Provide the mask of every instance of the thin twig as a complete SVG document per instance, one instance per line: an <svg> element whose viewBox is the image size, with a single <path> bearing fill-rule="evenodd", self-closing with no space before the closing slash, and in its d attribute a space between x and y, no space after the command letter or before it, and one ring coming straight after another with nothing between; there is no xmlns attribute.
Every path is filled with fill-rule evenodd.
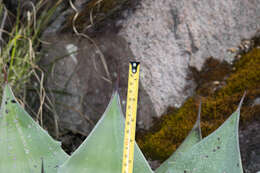
<svg viewBox="0 0 260 173"><path fill-rule="evenodd" d="M6 70L6 65L4 65L2 71L4 74L4 79L5 83L8 83L8 74Z"/></svg>
<svg viewBox="0 0 260 173"><path fill-rule="evenodd" d="M72 23L73 30L75 33L77 35L87 39L92 43L93 43L94 47L96 48L97 52L98 53L100 57L105 70L108 78L107 80L111 82L112 84L112 79L110 74L108 68L105 58L101 50L94 40L92 39L87 35L83 33L81 33L77 30L76 25L76 19L78 18L79 14L79 12L72 2L71 0L69 2L72 8L76 13L73 18Z"/></svg>
<svg viewBox="0 0 260 173"><path fill-rule="evenodd" d="M51 99L47 96L46 95L46 99L49 103L52 108L50 108L46 102L45 104L43 105L47 107L46 108L50 110L54 115L53 117L54 117L55 133L56 138L60 137L59 136L59 128L58 119L59 119L58 115L56 111L55 104L53 104L52 100L55 100L55 98L52 92L50 92Z"/></svg>
<svg viewBox="0 0 260 173"><path fill-rule="evenodd" d="M4 6L4 12L5 10L3 18L1 25L0 29L1 27L1 30L4 30L5 22L6 24L7 14L8 14L6 9ZM3 38L2 37L2 33L4 33L0 31L0 39L1 43L0 48L0 55L2 51L2 45L4 42Z"/></svg>

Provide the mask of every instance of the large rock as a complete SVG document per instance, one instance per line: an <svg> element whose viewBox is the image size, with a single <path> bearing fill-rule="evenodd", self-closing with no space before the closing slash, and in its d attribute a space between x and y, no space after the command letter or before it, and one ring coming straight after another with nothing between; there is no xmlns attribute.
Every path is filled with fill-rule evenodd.
<svg viewBox="0 0 260 173"><path fill-rule="evenodd" d="M64 33L54 34L59 27L50 28L45 35L48 41L52 42L50 51L48 54L51 59L45 61L50 61L54 58L68 53L71 46L80 51L76 54L68 56L55 65L56 67L55 75L61 74L64 79L56 77L50 79L51 83L56 80L62 81L57 85L64 89L65 83L67 86L66 91L69 93L76 91L76 95L82 96L82 98L70 101L68 98L65 99L68 105L81 105L76 108L95 123L104 110L113 89L111 82L115 80L118 71L120 71L120 87L123 104L125 104L127 82L128 62L131 58L141 62L140 84L140 96L138 108L139 113L138 115L139 121L138 127L146 128L151 127L152 117L159 116L166 110L168 106L180 106L186 98L192 94L195 87L195 82L187 77L189 65L200 69L207 58L211 57L232 62L234 54L229 54L228 49L238 47L242 39L251 38L260 27L260 0L254 0L247 1L243 0L203 0L199 1L195 0L186 1L170 0L159 1L147 0L142 0L133 12L126 10L122 15L124 19L119 20L115 22L116 28L111 27L103 29L105 32L99 33L95 36L94 40L99 47L104 56L110 76L106 71L99 52L89 40L81 38ZM61 113L59 118L69 124L66 128L74 130L79 130L83 135L88 133L91 125L86 125L82 118L77 111L73 113ZM63 81L69 76L73 76L67 84ZM64 18L57 23L61 24ZM75 75L71 75L74 70ZM85 125L89 127L84 129ZM77 81L77 85L73 84Z"/></svg>
<svg viewBox="0 0 260 173"><path fill-rule="evenodd" d="M212 56L220 60L226 60L231 63L233 55L228 53L228 49L238 46L242 39L249 38L253 36L256 30L260 28L260 0L254 0L247 1L243 0L200 0L202 1L192 0L187 1L171 0L158 1L150 0L142 0L136 11L127 20L123 21L123 28L120 33L129 43L135 58L140 61L142 65L141 82L151 99L157 115L161 115L169 105L179 105L193 92L193 87L188 87L192 82L186 79L188 66L194 66L200 69L207 58Z"/></svg>

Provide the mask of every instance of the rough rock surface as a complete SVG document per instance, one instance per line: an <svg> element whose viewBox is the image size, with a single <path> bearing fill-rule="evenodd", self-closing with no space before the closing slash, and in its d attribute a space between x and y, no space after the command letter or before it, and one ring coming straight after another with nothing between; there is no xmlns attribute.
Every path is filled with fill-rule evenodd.
<svg viewBox="0 0 260 173"><path fill-rule="evenodd" d="M120 33L129 43L135 58L140 61L142 65L141 82L150 97L157 114L160 115L170 105L180 105L188 95L192 93L193 87L188 88L185 86L190 86L190 81L186 80L188 66L194 66L200 69L203 63L207 58L212 56L220 60L226 60L230 62L233 56L227 52L229 48L237 47L242 39L249 38L260 28L260 0L221 0L217 1L211 0L203 0L199 1L195 0L186 1L170 0L157 1L151 0L142 0L134 14L129 17L126 21L123 21L123 28Z"/></svg>
<svg viewBox="0 0 260 173"><path fill-rule="evenodd" d="M105 58L105 63L108 68L108 74L106 71L100 55L92 42L87 39L80 38L77 36L65 33L65 34L50 35L45 37L45 41L49 41L50 45L45 45L44 49L48 51L42 60L41 64L46 70L51 69L53 70L47 80L46 86L49 90L53 91L54 101L57 105L60 127L63 129L68 130L87 136L90 131L101 116L109 102L110 97L113 91L116 87L116 81L119 73L119 81L118 90L120 93L123 110L125 110L125 104L127 89L128 67L129 57L133 57L127 43L121 38L114 34L102 34L95 38L94 40ZM150 115L155 112L153 109L151 102L147 94L144 90L142 84L140 84L139 89L140 95L139 104L138 106L139 110L143 115L138 116L138 127L144 128L144 124L152 123Z"/></svg>
<svg viewBox="0 0 260 173"><path fill-rule="evenodd" d="M240 129L239 137L240 139L240 149L242 157L243 164L244 170L245 173L254 173L258 171L260 171L260 132L259 134L260 128L260 119L259 119L254 122L250 124L243 129Z"/></svg>
<svg viewBox="0 0 260 173"><path fill-rule="evenodd" d="M150 127L152 121L152 117L161 115L169 106L180 106L185 99L193 93L195 87L193 81L187 78L189 66L193 66L200 69L205 60L212 56L220 60L232 61L234 55L229 52L230 48L238 47L241 40L252 37L260 26L260 6L259 0L242 0L198 1L194 0L188 1L166 0L162 1L142 0L132 14L131 10L126 10L123 19L116 22L117 30L107 29L105 33L98 33L94 39L98 44L107 62L118 64L115 66L110 66L109 73L113 74L117 68L124 69L120 70L121 80L123 84L121 88L126 91L126 81L127 74L123 71L128 68L126 62L130 59L135 59L141 62L141 68L140 79L141 87L139 103L139 127L146 128ZM91 95L92 100L100 100L99 104L86 105L81 108L89 116L96 121L101 114L112 91L112 86L110 90L102 89L105 85L101 78L95 77L83 71L84 77L79 77L81 87L84 86L82 90L86 90L85 81L88 85L88 93L94 93L97 88L96 95ZM85 53L75 58L85 57L84 63L78 60L79 65L85 64L84 70L89 69L93 70L93 59L100 60L100 57L92 44L85 41L80 41L69 34L55 36L56 42L62 42L52 45L55 51L57 46L63 46L62 50L66 50L66 45L62 45L65 38L65 44L73 44L80 50L81 44L86 46L91 45L90 48L84 48ZM103 67L102 62L99 62L102 75L108 77ZM94 109L88 107L98 107L99 113L95 113ZM71 67L62 69L65 71L71 71ZM58 28L53 30L47 30L53 32Z"/></svg>

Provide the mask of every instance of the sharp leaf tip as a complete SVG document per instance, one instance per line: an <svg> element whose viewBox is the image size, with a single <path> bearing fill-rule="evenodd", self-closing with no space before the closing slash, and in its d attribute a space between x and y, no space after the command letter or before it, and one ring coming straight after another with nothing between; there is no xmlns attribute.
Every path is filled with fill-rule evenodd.
<svg viewBox="0 0 260 173"><path fill-rule="evenodd" d="M239 104L238 108L239 112L241 108L244 101L246 95L246 91L245 91L241 99Z"/></svg>
<svg viewBox="0 0 260 173"><path fill-rule="evenodd" d="M199 106L197 118L197 121L200 121L201 117L201 108L202 102L200 100Z"/></svg>

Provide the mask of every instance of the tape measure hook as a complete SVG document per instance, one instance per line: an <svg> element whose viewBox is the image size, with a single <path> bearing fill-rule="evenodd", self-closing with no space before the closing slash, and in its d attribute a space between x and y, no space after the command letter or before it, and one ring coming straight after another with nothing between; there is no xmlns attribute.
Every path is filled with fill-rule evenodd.
<svg viewBox="0 0 260 173"><path fill-rule="evenodd" d="M136 73L137 71L138 66L140 63L141 62L132 61L131 60L130 65L131 63L132 73Z"/></svg>

